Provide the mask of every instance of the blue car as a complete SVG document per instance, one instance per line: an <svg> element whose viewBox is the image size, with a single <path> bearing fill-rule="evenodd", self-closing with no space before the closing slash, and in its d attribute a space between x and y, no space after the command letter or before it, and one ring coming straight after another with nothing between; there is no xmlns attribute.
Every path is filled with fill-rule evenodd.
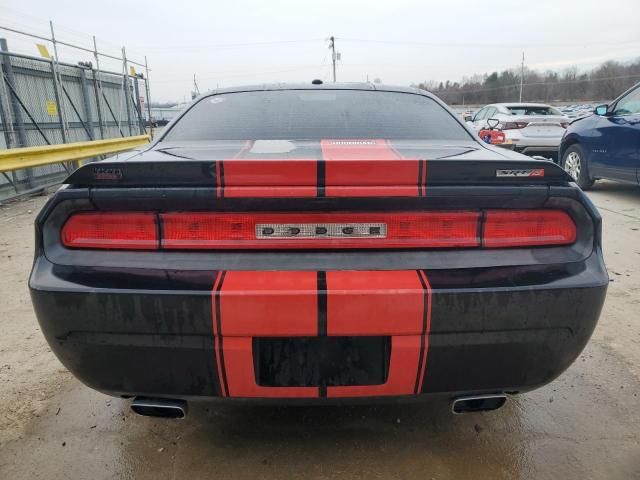
<svg viewBox="0 0 640 480"><path fill-rule="evenodd" d="M568 128L561 142L559 154L561 165L575 180L582 189L589 189L597 179L607 179L638 185L640 181L640 83L624 93L610 104L596 107L595 114L573 122Z"/></svg>

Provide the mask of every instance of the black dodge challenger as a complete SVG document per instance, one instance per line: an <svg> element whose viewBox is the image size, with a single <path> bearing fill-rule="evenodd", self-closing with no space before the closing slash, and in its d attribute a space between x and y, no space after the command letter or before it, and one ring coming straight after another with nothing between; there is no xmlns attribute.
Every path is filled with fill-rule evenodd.
<svg viewBox="0 0 640 480"><path fill-rule="evenodd" d="M367 84L277 85L219 90L198 99L148 147L79 168L37 216L35 261L28 285L42 330L60 361L86 385L111 395L134 398L132 409L145 415L184 416L188 401L218 397L288 401L447 394L456 413L501 407L507 396L545 385L569 367L587 343L601 311L608 283L601 247L601 216L562 168L482 144L442 102L424 91Z"/></svg>

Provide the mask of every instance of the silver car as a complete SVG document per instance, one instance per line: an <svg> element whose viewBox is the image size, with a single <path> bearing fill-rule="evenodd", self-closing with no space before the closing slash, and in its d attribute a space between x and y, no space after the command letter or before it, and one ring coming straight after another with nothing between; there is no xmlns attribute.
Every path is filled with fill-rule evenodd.
<svg viewBox="0 0 640 480"><path fill-rule="evenodd" d="M496 128L505 132L505 145L522 154L543 156L557 161L557 156L561 139L570 121L568 117L564 115L557 109L549 105L533 103L498 103L488 105L482 108L472 117L468 119L467 124L474 130L478 132L483 129L489 128L488 119L495 119L499 121Z"/></svg>

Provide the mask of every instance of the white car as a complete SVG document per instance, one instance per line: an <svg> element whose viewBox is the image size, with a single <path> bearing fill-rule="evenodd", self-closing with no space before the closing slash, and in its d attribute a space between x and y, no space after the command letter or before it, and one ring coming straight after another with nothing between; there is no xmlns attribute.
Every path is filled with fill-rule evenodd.
<svg viewBox="0 0 640 480"><path fill-rule="evenodd" d="M488 119L497 119L499 123L496 128L505 132L505 145L522 154L543 156L557 161L557 155L561 139L570 121L568 117L564 115L557 109L549 105L532 103L498 103L485 106L466 122L476 132L489 127L487 123Z"/></svg>

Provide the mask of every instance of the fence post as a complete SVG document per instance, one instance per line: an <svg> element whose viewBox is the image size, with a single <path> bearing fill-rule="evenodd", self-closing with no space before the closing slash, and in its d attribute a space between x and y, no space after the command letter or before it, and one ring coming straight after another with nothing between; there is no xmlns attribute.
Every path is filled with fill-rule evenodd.
<svg viewBox="0 0 640 480"><path fill-rule="evenodd" d="M94 140L95 136L94 125L92 119L92 115L87 84L85 69L84 67L80 67L79 74L80 72L81 88L83 101L84 111L88 128L90 140Z"/></svg>
<svg viewBox="0 0 640 480"><path fill-rule="evenodd" d="M17 130L18 146L27 147L27 143L26 134L22 117L21 107L15 94L13 96L7 91L7 95L11 100L11 108L14 120L15 129ZM0 37L0 51L4 52L2 58L4 74L7 82L14 92L17 92L16 84L6 39ZM33 173L30 168L26 170L28 189L33 188ZM17 174L13 173L14 187L17 193ZM10 144L6 146L10 149ZM7 128L6 123L4 128Z"/></svg>
<svg viewBox="0 0 640 480"><path fill-rule="evenodd" d="M104 131L102 110L100 94L99 93L99 88L98 84L97 71L92 69L93 80L94 94L96 102L97 113L98 117L98 122L101 140L105 138Z"/></svg>
<svg viewBox="0 0 640 480"><path fill-rule="evenodd" d="M60 125L62 141L63 143L67 143L67 139L63 105L61 101L60 86L62 82L62 77L58 71L58 60L57 45L54 33L52 21L50 21L50 26L54 51L54 58L50 59L51 63L51 69L53 80L55 100L57 105L57 111Z"/></svg>
<svg viewBox="0 0 640 480"><path fill-rule="evenodd" d="M129 81L129 72L127 71L128 65L126 55L125 47L122 47L123 63L123 92L126 109L127 119L128 123L129 135L133 135L132 127L131 108L130 101L131 91Z"/></svg>
<svg viewBox="0 0 640 480"><path fill-rule="evenodd" d="M62 107L60 94L59 91L58 77L56 71L55 60L52 59L50 64L53 83L55 100L57 107L57 112L61 135L62 143L67 143L66 134L64 124Z"/></svg>
<svg viewBox="0 0 640 480"><path fill-rule="evenodd" d="M13 126L13 121L9 112L10 106L10 93L6 87L5 82L3 65L3 61L0 61L0 121L2 122L2 126L5 139L6 148L8 149L12 148L12 136L14 135ZM16 172L12 170L11 175L11 179L7 178L17 192L18 192L17 186L18 180ZM6 39L0 39L5 41L5 47L6 45Z"/></svg>
<svg viewBox="0 0 640 480"><path fill-rule="evenodd" d="M140 92L139 88L138 77L136 76L134 80L134 86L136 105L138 115L139 127L139 134L145 134L144 117L143 119L140 98Z"/></svg>
<svg viewBox="0 0 640 480"><path fill-rule="evenodd" d="M149 72L147 58L145 54L145 81L146 97L146 101L147 105L151 139L153 140L154 133L153 120L151 106L150 92L149 83Z"/></svg>
<svg viewBox="0 0 640 480"><path fill-rule="evenodd" d="M6 88L4 80L4 75L3 62L0 60L0 121L2 124L2 128L5 139L6 148L10 149L12 140L11 136L12 128L12 120L7 109L10 105L9 93Z"/></svg>
<svg viewBox="0 0 640 480"><path fill-rule="evenodd" d="M100 134L102 139L105 139L104 129L107 125L103 125L102 104L102 100L101 96L102 92L102 86L99 79L100 73L100 66L99 57L96 40L95 36L93 36L94 53L94 57L96 62L96 69L94 70L92 69L94 89L99 125Z"/></svg>
<svg viewBox="0 0 640 480"><path fill-rule="evenodd" d="M8 94L8 96L11 100L11 108L14 120L14 124L17 132L18 142L18 147L22 146L27 147L26 135L23 122L21 108L15 96ZM6 39L0 37L0 51L5 52L2 56L4 74L9 85L16 91L16 84L11 61L8 50Z"/></svg>

